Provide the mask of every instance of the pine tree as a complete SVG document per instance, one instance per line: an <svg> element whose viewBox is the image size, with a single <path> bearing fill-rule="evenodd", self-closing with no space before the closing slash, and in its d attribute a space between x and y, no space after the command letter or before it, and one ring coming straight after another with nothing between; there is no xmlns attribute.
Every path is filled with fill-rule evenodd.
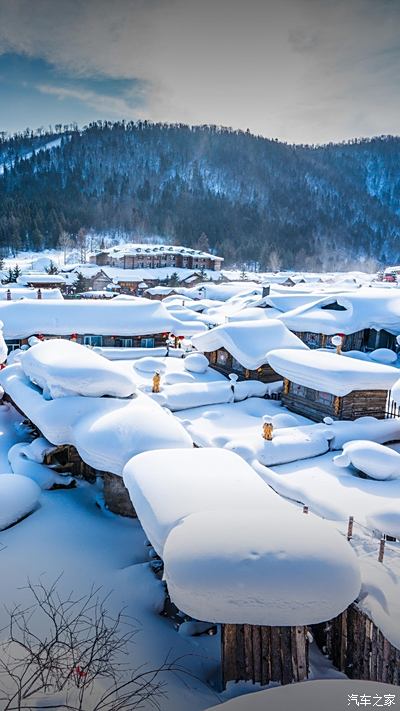
<svg viewBox="0 0 400 711"><path fill-rule="evenodd" d="M77 277L74 283L74 289L75 293L81 293L85 291L86 289L86 280L81 272L77 272Z"/></svg>
<svg viewBox="0 0 400 711"><path fill-rule="evenodd" d="M44 270L50 275L54 275L59 273L59 270L56 264L51 260L49 266Z"/></svg>

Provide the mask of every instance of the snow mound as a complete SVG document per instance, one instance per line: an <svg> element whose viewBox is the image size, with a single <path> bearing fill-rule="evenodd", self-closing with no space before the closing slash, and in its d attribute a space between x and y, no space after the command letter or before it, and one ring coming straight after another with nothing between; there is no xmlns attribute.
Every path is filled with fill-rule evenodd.
<svg viewBox="0 0 400 711"><path fill-rule="evenodd" d="M227 508L239 511L242 507L266 510L276 507L284 508L288 505L277 496L246 463L234 454L225 450L210 448L203 449L176 449L148 452L133 457L126 465L123 472L124 481L137 514L149 540L158 554L162 556L165 541L169 533L182 519L190 514L205 510Z"/></svg>
<svg viewBox="0 0 400 711"><path fill-rule="evenodd" d="M347 707L348 699L352 694L358 701L361 697L371 701L371 706L376 700L383 705L385 695L397 696L399 687L374 681L339 679L323 679L325 680L310 681L272 688L254 693L243 695L208 709L208 711L267 711L289 711L293 710L300 711L338 711ZM358 705L354 703L354 709Z"/></svg>
<svg viewBox="0 0 400 711"><path fill-rule="evenodd" d="M189 408L223 403L232 402L234 398L230 384L226 381L212 381L214 382L197 383L199 382L189 383L179 383L162 388L166 401L166 406L173 412Z"/></svg>
<svg viewBox="0 0 400 711"><path fill-rule="evenodd" d="M195 373L205 373L209 365L208 359L203 354L199 353L194 353L185 357L184 362L184 367L188 372Z"/></svg>
<svg viewBox="0 0 400 711"><path fill-rule="evenodd" d="M393 450L380 444L366 440L357 440L348 442L344 445L342 454L335 456L333 460L336 466L345 467L351 465L371 478L378 480L390 480L400 478L400 454Z"/></svg>
<svg viewBox="0 0 400 711"><path fill-rule="evenodd" d="M33 383L37 385L49 394L51 398L65 397L71 395L79 395L91 397L100 397L106 395L117 397L127 397L135 393L135 385L132 377L125 373L116 369L108 360L81 345L74 342L60 339L54 339L41 342L35 345L23 354L20 359L23 370Z"/></svg>
<svg viewBox="0 0 400 711"><path fill-rule="evenodd" d="M33 511L37 504L40 496L41 491L38 485L29 478L15 474L2 474L0 477L0 531L17 522Z"/></svg>
<svg viewBox="0 0 400 711"><path fill-rule="evenodd" d="M8 459L14 474L21 475L28 478L37 484L43 490L47 490L52 488L56 484L68 485L72 481L72 477L64 476L59 475L46 465L30 459L29 454L29 445L17 443L8 451Z"/></svg>
<svg viewBox="0 0 400 711"><path fill-rule="evenodd" d="M165 364L158 358L149 356L141 358L135 362L133 367L140 372L153 374L157 372L161 374L165 372L166 368Z"/></svg>
<svg viewBox="0 0 400 711"><path fill-rule="evenodd" d="M246 399L250 397L265 397L268 392L268 385L260 381L252 380L244 380L235 383L234 388L234 401L241 401Z"/></svg>
<svg viewBox="0 0 400 711"><path fill-rule="evenodd" d="M367 525L374 529L376 529L382 533L400 539L400 508L398 504L392 508L386 508L382 510L376 511L367 516Z"/></svg>
<svg viewBox="0 0 400 711"><path fill-rule="evenodd" d="M275 430L272 440L266 440L262 437L261 426L259 436L255 438L232 440L226 445L226 449L233 451L248 459L248 452L251 448L254 458L265 466L272 466L287 463L318 456L325 453L329 450L329 443L330 435L329 428L318 430L311 427L297 428L292 427ZM272 423L274 418L270 417Z"/></svg>
<svg viewBox="0 0 400 711"><path fill-rule="evenodd" d="M171 372L167 373L162 382L167 385L172 385L180 383L194 383L195 381L194 376L187 372Z"/></svg>
<svg viewBox="0 0 400 711"><path fill-rule="evenodd" d="M283 626L306 625L329 620L348 607L358 596L361 584L359 565L356 555L345 539L329 523L310 515L306 516L297 509L267 511L243 510L239 511L206 511L190 515L170 532L164 547L165 578L172 601L184 612L197 619L223 623Z"/></svg>
<svg viewBox="0 0 400 711"><path fill-rule="evenodd" d="M389 349L385 348L379 348L369 353L369 358L376 362L390 365L397 361L397 354L393 351Z"/></svg>

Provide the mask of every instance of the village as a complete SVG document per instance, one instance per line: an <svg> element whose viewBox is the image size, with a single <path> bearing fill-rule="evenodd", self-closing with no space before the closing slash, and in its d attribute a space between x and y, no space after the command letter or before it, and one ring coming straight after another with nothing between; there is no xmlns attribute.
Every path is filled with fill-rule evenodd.
<svg viewBox="0 0 400 711"><path fill-rule="evenodd" d="M165 679L165 696L158 703L163 710L236 708L234 697L245 695L250 709L264 695L280 693L284 708L288 685L299 684L310 689L342 678L344 691L334 690L335 703L346 704L349 690L374 696L379 685L393 704L400 681L400 299L397 283L364 273L320 274L273 273L245 279L221 269L222 258L156 247L112 250L91 256L87 268L139 270L132 290L119 276L107 284L93 281L91 290L68 299L65 273L48 274L41 263L1 287L1 399L0 558L7 571L3 600L8 609L29 580L59 581L60 590L82 593L86 584L102 587L114 612L127 608L140 627L133 653L136 667L151 663ZM163 269L170 274L186 268L180 284L168 287L150 281L148 272ZM93 678L86 693L98 701L108 683ZM170 655L179 661L179 671L168 674L162 663ZM7 645L7 614L1 612L2 645ZM90 675L91 661L83 658L78 669ZM120 708L116 690L111 710Z"/></svg>

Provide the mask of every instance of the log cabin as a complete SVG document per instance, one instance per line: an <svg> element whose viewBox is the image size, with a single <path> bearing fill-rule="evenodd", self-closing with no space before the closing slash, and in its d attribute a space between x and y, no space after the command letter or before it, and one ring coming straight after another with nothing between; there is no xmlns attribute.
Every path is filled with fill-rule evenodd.
<svg viewBox="0 0 400 711"><path fill-rule="evenodd" d="M365 416L371 416L380 419L387 417L387 404L389 391L398 379L398 370L391 366L341 355L330 351L296 351L285 349L272 351L269 355L271 365L285 380L281 399L283 405L292 411L316 421L322 421L326 416L341 420L352 420Z"/></svg>
<svg viewBox="0 0 400 711"><path fill-rule="evenodd" d="M4 325L4 337L10 351L25 345L30 337L71 339L84 345L95 347L134 347L149 348L165 345L166 339L171 332L178 336L188 336L206 329L203 323L187 321L183 322L169 313L163 304L143 298L127 300L112 299L108 300L48 300L0 301L0 319Z"/></svg>
<svg viewBox="0 0 400 711"><path fill-rule="evenodd" d="M322 348L327 346L332 336L339 333L343 338L343 351L353 350L370 351L380 348L396 348L396 334L400 333L400 298L397 290L390 288L362 287L351 292L320 297L312 303L306 303L281 314L280 320L304 342L311 348Z"/></svg>
<svg viewBox="0 0 400 711"><path fill-rule="evenodd" d="M240 379L254 379L267 383L281 380L281 376L272 368L269 362L269 351L278 348L290 348L296 350L308 350L306 346L278 320L263 318L256 321L237 321L224 324L198 335L192 337L192 343L196 349L204 353L207 357L211 367L226 375L233 373L237 374Z"/></svg>

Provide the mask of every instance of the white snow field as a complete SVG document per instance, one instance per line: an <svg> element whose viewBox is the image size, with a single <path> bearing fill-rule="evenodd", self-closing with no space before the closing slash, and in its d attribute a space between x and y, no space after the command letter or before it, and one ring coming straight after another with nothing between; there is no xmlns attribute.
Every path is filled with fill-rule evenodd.
<svg viewBox="0 0 400 711"><path fill-rule="evenodd" d="M16 474L2 474L0 477L0 531L19 521L33 511L39 500L41 491L38 485L33 481L27 477Z"/></svg>
<svg viewBox="0 0 400 711"><path fill-rule="evenodd" d="M294 684L242 696L228 701L221 705L211 707L208 711L342 711L347 708L364 708L378 704L388 707L398 698L398 687L376 682L339 679L328 679ZM366 706L359 702L362 698Z"/></svg>

